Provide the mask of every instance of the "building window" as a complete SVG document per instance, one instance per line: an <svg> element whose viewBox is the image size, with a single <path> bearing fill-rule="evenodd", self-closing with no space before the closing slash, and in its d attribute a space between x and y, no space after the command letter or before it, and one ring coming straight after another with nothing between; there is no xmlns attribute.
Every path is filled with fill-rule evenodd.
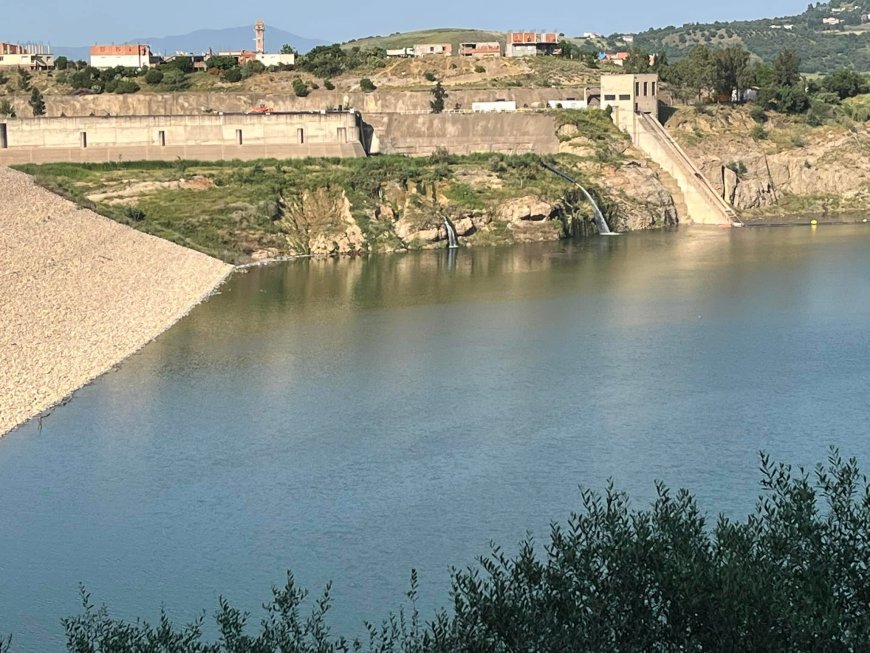
<svg viewBox="0 0 870 653"><path fill-rule="evenodd" d="M645 81L643 84L643 96L648 96L648 90L649 90L648 86L648 82Z"/></svg>
<svg viewBox="0 0 870 653"><path fill-rule="evenodd" d="M628 94L623 94L619 96L619 100L622 101L631 101L631 96Z"/></svg>
<svg viewBox="0 0 870 653"><path fill-rule="evenodd" d="M243 133L241 129L236 129L236 141L239 146L243 145Z"/></svg>
<svg viewBox="0 0 870 653"><path fill-rule="evenodd" d="M165 147L166 143L165 131L161 130L158 133L158 140L159 144L161 147Z"/></svg>
<svg viewBox="0 0 870 653"><path fill-rule="evenodd" d="M304 144L304 129L298 127L297 132L297 142L300 144Z"/></svg>
<svg viewBox="0 0 870 653"><path fill-rule="evenodd" d="M640 94L640 84L639 82L635 82L635 96L641 95Z"/></svg>
<svg viewBox="0 0 870 653"><path fill-rule="evenodd" d="M604 95L604 100L607 101L614 101L616 100L616 96L612 94L608 94Z"/></svg>
<svg viewBox="0 0 870 653"><path fill-rule="evenodd" d="M8 149L7 130L7 125L4 123L0 123L0 149Z"/></svg>
<svg viewBox="0 0 870 653"><path fill-rule="evenodd" d="M651 84L652 96L656 96L656 83L654 80Z"/></svg>
<svg viewBox="0 0 870 653"><path fill-rule="evenodd" d="M80 144L83 149L87 148L87 133L83 131L83 132L80 133Z"/></svg>

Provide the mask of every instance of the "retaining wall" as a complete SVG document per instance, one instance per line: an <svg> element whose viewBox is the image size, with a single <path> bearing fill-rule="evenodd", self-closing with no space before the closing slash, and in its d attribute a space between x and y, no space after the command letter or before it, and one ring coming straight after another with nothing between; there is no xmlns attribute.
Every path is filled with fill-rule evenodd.
<svg viewBox="0 0 870 653"><path fill-rule="evenodd" d="M407 115L375 113L364 115L363 137L371 153L422 155L428 155L440 148L445 148L452 154L462 154L488 152L514 154L536 153L545 154L558 152L559 146L554 119L551 115L540 113L463 114L452 113ZM364 125L371 125L370 132Z"/></svg>

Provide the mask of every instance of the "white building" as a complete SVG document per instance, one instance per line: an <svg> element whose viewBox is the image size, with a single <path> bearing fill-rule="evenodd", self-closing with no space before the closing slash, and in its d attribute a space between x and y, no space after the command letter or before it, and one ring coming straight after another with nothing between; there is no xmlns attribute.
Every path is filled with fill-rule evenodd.
<svg viewBox="0 0 870 653"><path fill-rule="evenodd" d="M567 109L584 110L588 108L587 101L583 100L569 99L563 100L552 100L548 101L548 107L551 109Z"/></svg>
<svg viewBox="0 0 870 653"><path fill-rule="evenodd" d="M278 53L274 54L268 53L258 53L255 58L266 66L273 66L284 65L291 66L295 65L295 54L282 54Z"/></svg>
<svg viewBox="0 0 870 653"><path fill-rule="evenodd" d="M95 45L90 47L90 65L99 69L113 68L119 66L131 68L141 68L150 66L152 57L150 46L146 44L135 44L133 45Z"/></svg>
<svg viewBox="0 0 870 653"><path fill-rule="evenodd" d="M497 101L485 102L472 102L472 111L485 113L490 112L515 112L517 109L517 105L515 101L495 100Z"/></svg>

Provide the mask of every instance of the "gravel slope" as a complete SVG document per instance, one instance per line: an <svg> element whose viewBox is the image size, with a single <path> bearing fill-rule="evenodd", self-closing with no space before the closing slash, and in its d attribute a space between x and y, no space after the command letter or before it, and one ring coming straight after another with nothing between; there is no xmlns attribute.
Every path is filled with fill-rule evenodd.
<svg viewBox="0 0 870 653"><path fill-rule="evenodd" d="M51 407L161 334L213 291L231 271L232 267L212 258L126 227L78 206L34 184L30 176L0 167L0 435Z"/></svg>

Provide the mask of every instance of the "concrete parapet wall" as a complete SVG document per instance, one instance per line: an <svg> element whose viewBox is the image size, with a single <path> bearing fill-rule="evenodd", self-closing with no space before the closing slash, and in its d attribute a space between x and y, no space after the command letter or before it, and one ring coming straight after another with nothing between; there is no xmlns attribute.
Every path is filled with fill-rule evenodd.
<svg viewBox="0 0 870 653"><path fill-rule="evenodd" d="M414 115L392 114L373 114L364 116L364 121L373 128L370 150L373 153L419 155L428 155L440 148L446 148L450 153L457 154L492 152L513 154L534 153L557 153L559 146L554 119L551 115L532 113L474 114L459 114L444 113Z"/></svg>

